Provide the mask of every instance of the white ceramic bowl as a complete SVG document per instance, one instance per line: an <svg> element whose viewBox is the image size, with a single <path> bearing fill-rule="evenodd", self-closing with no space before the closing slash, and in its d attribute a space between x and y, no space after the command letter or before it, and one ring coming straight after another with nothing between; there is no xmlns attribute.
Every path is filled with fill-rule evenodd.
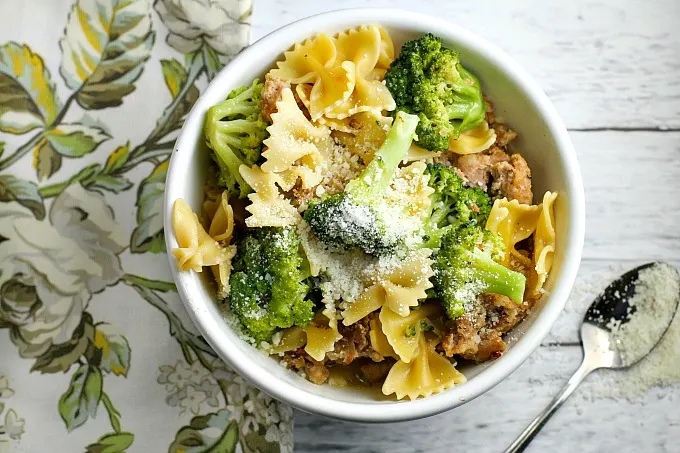
<svg viewBox="0 0 680 453"><path fill-rule="evenodd" d="M170 261L180 296L201 333L221 358L246 379L269 394L304 411L347 420L366 422L386 422L410 420L437 414L465 403L484 393L512 373L540 344L562 311L577 273L583 245L585 216L584 197L581 176L574 150L566 129L553 106L531 77L499 49L459 26L437 18L400 10L371 8L343 10L312 16L278 29L247 48L215 77L192 109L177 140L167 177L164 206L165 236L168 251L177 246L171 224L171 208L176 198L184 198L195 211L199 210L209 153L205 146L202 128L205 113L209 107L224 99L232 89L250 83L254 77L261 76L295 43L321 32L332 34L363 24L379 24L388 29L398 50L405 41L429 32L443 38L445 44L459 51L463 65L480 78L484 91L494 102L497 114L521 134L514 146L528 161L532 170L535 195L540 196L546 189L559 192L556 207L557 239L553 268L546 286L551 293L539 303L527 319L511 332L508 351L500 358L483 364L465 367L461 371L469 378L466 383L442 393L414 401L397 401L354 388L340 388L312 384L242 341L224 321L215 303L215 294L208 273L178 272L172 255Z"/></svg>

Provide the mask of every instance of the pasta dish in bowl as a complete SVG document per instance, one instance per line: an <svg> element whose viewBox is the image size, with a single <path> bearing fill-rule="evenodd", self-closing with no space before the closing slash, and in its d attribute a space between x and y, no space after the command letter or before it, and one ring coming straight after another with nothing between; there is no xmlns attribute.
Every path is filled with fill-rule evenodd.
<svg viewBox="0 0 680 453"><path fill-rule="evenodd" d="M192 111L178 141L168 177L166 197L166 239L181 296L206 339L231 366L268 393L305 410L353 420L388 421L420 417L451 408L485 391L512 371L540 343L561 310L578 265L583 235L583 194L573 150L561 122L543 94L505 56L468 33L433 19L396 10L344 10L306 19L273 33L244 51L211 84ZM407 399L409 410L396 402Z"/></svg>

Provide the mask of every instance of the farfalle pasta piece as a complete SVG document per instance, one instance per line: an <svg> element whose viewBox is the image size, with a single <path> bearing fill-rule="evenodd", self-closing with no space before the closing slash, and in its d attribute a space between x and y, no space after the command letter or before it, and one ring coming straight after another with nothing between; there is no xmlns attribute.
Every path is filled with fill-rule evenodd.
<svg viewBox="0 0 680 453"><path fill-rule="evenodd" d="M505 198L495 200L487 221L486 228L491 231L500 235L506 247L505 259L503 264L507 266L510 265L513 259L518 260L524 267L530 259L520 253L515 249L515 245L519 242L530 237L535 230L540 214L541 206L521 204L516 200L509 201Z"/></svg>
<svg viewBox="0 0 680 453"><path fill-rule="evenodd" d="M273 69L270 74L292 84L311 84L308 94L307 106L311 119L315 121L322 117L342 119L359 112L372 111L394 110L396 106L392 95L381 80L394 57L394 46L386 30L381 27L370 25L340 33L335 39L323 34L295 46L293 50L284 53L284 60L277 63L277 69Z"/></svg>
<svg viewBox="0 0 680 453"><path fill-rule="evenodd" d="M310 275L315 277L318 276L320 272L326 269L327 264L331 259L331 252L328 251L325 244L318 239L309 226L303 219L298 225L298 230L301 246L309 266Z"/></svg>
<svg viewBox="0 0 680 453"><path fill-rule="evenodd" d="M282 80L293 84L312 83L309 111L312 119L318 119L326 110L350 97L355 85L356 71L354 63L350 61L344 61L339 58L335 40L324 33L295 45L293 49L284 53L284 60L277 62L277 68L271 70L269 74Z"/></svg>
<svg viewBox="0 0 680 453"><path fill-rule="evenodd" d="M208 228L221 202L223 190L217 186L217 178L212 167L209 167L209 172L210 174L206 182L203 187L204 197L201 209L200 217L203 224L206 228Z"/></svg>
<svg viewBox="0 0 680 453"><path fill-rule="evenodd" d="M395 51L393 42L388 32L385 28L381 26L377 26L381 38L379 56L378 61L375 67L377 69L388 70L395 57Z"/></svg>
<svg viewBox="0 0 680 453"><path fill-rule="evenodd" d="M233 235L234 227L234 217L233 208L229 205L228 198L228 192L224 191L221 195L215 211L212 215L208 231L208 234L217 241L229 241Z"/></svg>
<svg viewBox="0 0 680 453"><path fill-rule="evenodd" d="M280 354L286 352L296 350L306 345L307 339L307 335L304 329L298 326L294 326L285 329L273 337L273 344L266 350L270 354Z"/></svg>
<svg viewBox="0 0 680 453"><path fill-rule="evenodd" d="M327 308L315 317L315 318L305 330L307 337L307 342L305 348L305 352L315 360L322 361L325 357L326 353L333 351L336 343L343 336L338 332L337 321L335 317L334 309Z"/></svg>
<svg viewBox="0 0 680 453"><path fill-rule="evenodd" d="M386 297L384 290L380 284L375 284L364 290L355 301L350 304L346 309L341 312L343 323L345 326L351 325L373 312L379 309L384 305Z"/></svg>
<svg viewBox="0 0 680 453"><path fill-rule="evenodd" d="M197 272L201 272L203 266L211 266L219 264L223 258L224 251L215 239L211 238L205 230L199 220L197 215L193 212L185 200L180 198L176 200L173 206L172 225L175 236L179 247L172 250L173 255L176 257L179 270L184 271L191 269Z"/></svg>
<svg viewBox="0 0 680 453"><path fill-rule="evenodd" d="M218 285L218 289L217 298L224 300L229 296L230 288L229 280L231 275L232 267L232 261L236 253L237 249L235 245L232 245L225 247L224 252L218 264L211 266L211 270Z"/></svg>
<svg viewBox="0 0 680 453"><path fill-rule="evenodd" d="M279 186L287 185L279 174L265 172L256 165L252 167L241 165L239 171L244 180L253 188L254 192L247 196L252 203L245 208L251 215L244 220L248 227L256 227L275 226L280 227L297 225L301 218L294 206L279 192Z"/></svg>
<svg viewBox="0 0 680 453"><path fill-rule="evenodd" d="M324 110L323 115L330 118L344 118L359 112L369 111L378 112L385 110L390 111L396 109L396 104L391 94L385 85L377 78L384 74L379 67L376 74L376 68L379 63L386 69L385 64L391 54L393 60L394 53L393 44L390 50L391 40L383 41L383 35L390 37L383 28L382 33L380 27L373 25L361 27L341 33L336 37L336 42L339 59L353 62L355 69L355 85L351 95L342 102L335 104Z"/></svg>
<svg viewBox="0 0 680 453"><path fill-rule="evenodd" d="M342 120L334 119L323 119L333 131L333 135L339 143L345 146L352 154L358 155L366 165L372 160L375 153L383 144L391 126L393 118L384 116L380 113L372 112L362 112L351 116Z"/></svg>
<svg viewBox="0 0 680 453"><path fill-rule="evenodd" d="M540 293L551 269L555 250L555 226L554 203L557 197L557 193L547 191L544 195L542 204L534 235L534 253L533 257L534 269L536 273L536 282L530 288L530 294L535 296Z"/></svg>
<svg viewBox="0 0 680 453"><path fill-rule="evenodd" d="M382 324L378 316L369 320L369 337L372 348L379 354L384 357L390 357L397 358L398 356L392 347L383 331Z"/></svg>
<svg viewBox="0 0 680 453"><path fill-rule="evenodd" d="M307 343L305 347L305 351L309 356L318 361L322 361L325 357L326 353L334 350L335 343L338 339L332 329L326 327L308 326L305 330L307 337Z"/></svg>
<svg viewBox="0 0 680 453"><path fill-rule="evenodd" d="M334 38L338 55L338 59L344 61L351 61L355 64L357 72L365 75L369 73L377 66L383 49L381 32L379 27L374 25L367 26L363 25L355 29L351 29L340 33Z"/></svg>
<svg viewBox="0 0 680 453"><path fill-rule="evenodd" d="M441 313L440 307L435 304L425 304L417 309L412 309L407 316L403 317L396 313L386 306L382 307L379 317L383 332L388 342L401 361L408 363L414 358L417 352L419 342L425 331L433 330L433 326L428 317Z"/></svg>
<svg viewBox="0 0 680 453"><path fill-rule="evenodd" d="M396 108L396 104L391 94L385 85L381 81L375 80L367 80L365 75L360 78L357 76L356 84L351 96L343 102L331 108L324 112L324 116L331 118L335 118L342 119L360 112L366 112L368 111L377 113L385 110L392 111Z"/></svg>
<svg viewBox="0 0 680 453"><path fill-rule="evenodd" d="M429 209L431 204L431 200L430 196L434 193L434 189L428 185L429 179L429 175L425 173L427 167L425 163L421 161L416 161L405 167L399 167L395 172L391 184L385 192L384 198L388 204L393 205L400 206L405 214L410 217L425 217L429 215Z"/></svg>
<svg viewBox="0 0 680 453"><path fill-rule="evenodd" d="M404 159L406 161L428 161L437 157L443 153L439 151L431 151L420 147L413 142L410 147Z"/></svg>
<svg viewBox="0 0 680 453"><path fill-rule="evenodd" d="M233 211L228 202L228 192L223 192L218 202L210 220L207 233L199 221L198 217L183 199L176 200L173 209L173 228L179 247L171 251L178 260L178 269L183 270L191 269L197 272L202 272L203 267L210 266L218 286L218 298L225 299L229 293L229 279L231 272L231 262L236 253L236 245L230 245L234 229Z"/></svg>
<svg viewBox="0 0 680 453"><path fill-rule="evenodd" d="M298 106L292 91L288 88L283 88L281 100L277 102L277 112L271 115L272 123L267 129L270 136L263 142L267 149L261 154L266 160L261 167L264 172L281 174L283 190L290 190L295 184L299 176L303 188L313 188L321 182L327 159L327 150L331 145L330 130L324 126L315 126L308 120Z"/></svg>
<svg viewBox="0 0 680 453"><path fill-rule="evenodd" d="M332 130L338 130L346 132L350 132L353 130L349 123L349 119L345 118L346 119L327 118L323 116L315 119L312 123L315 125L320 125L325 126ZM297 96L297 100L304 106L308 113L311 107L310 95L314 85L306 84L297 84L295 87L295 93Z"/></svg>
<svg viewBox="0 0 680 453"><path fill-rule="evenodd" d="M451 137L448 149L454 153L462 155L478 153L488 149L496 142L496 134L494 129L490 128L488 122L484 121L478 126L472 129L462 132L458 138Z"/></svg>
<svg viewBox="0 0 680 453"><path fill-rule="evenodd" d="M431 251L427 249L420 249L414 253L402 263L391 270L378 275L376 283L369 287L341 313L344 325L351 325L381 307L386 306L401 316L409 316L410 307L417 306L420 300L427 297L426 290L433 286L429 279L433 275L432 262L429 256Z"/></svg>
<svg viewBox="0 0 680 453"><path fill-rule="evenodd" d="M319 75L320 69L327 69L333 67L337 61L337 49L334 40L326 34L322 33L315 37L308 39L302 43L296 43L292 50L284 52L284 60L276 62L277 68L268 72L271 76L280 78L282 81L294 84L307 83L315 82Z"/></svg>
<svg viewBox="0 0 680 453"><path fill-rule="evenodd" d="M228 201L228 192L224 191L221 195L219 203L213 215L209 225L208 234L215 240L221 243L225 249L222 258L218 264L211 266L211 270L218 284L218 298L225 299L229 294L229 280L232 268L231 263L236 253L236 245L229 245L232 238L234 229L234 219L233 210Z"/></svg>
<svg viewBox="0 0 680 453"><path fill-rule="evenodd" d="M418 351L415 357L408 363L401 360L397 361L390 370L382 386L382 392L386 395L396 394L397 399L408 397L412 400L422 397L426 397L443 391L465 382L465 378L448 359L435 352L437 341L429 341L422 335L419 340Z"/></svg>
<svg viewBox="0 0 680 453"><path fill-rule="evenodd" d="M434 274L430 257L431 251L427 249L421 249L414 252L397 267L382 276L377 284L383 287L384 295L384 303L382 304L401 316L407 316L410 311L410 307L417 306L419 300L427 297L426 290L432 287L430 279Z"/></svg>
<svg viewBox="0 0 680 453"><path fill-rule="evenodd" d="M371 161L376 150L380 148L384 141L393 121L392 117L383 115L382 111L364 111L342 118L319 117L314 123L320 125L327 126L332 132L333 137L353 154L360 156L366 164ZM310 106L309 96L312 86L305 84L300 84L295 87L298 97L304 106L309 110Z"/></svg>

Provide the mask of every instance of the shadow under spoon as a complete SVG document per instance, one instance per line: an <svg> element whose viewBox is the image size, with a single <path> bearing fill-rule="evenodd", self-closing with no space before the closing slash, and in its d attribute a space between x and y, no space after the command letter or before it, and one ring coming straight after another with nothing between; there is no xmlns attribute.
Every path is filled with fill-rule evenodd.
<svg viewBox="0 0 680 453"><path fill-rule="evenodd" d="M523 452L529 443L549 419L591 371L601 368L620 369L632 366L649 354L662 338L673 320L680 301L680 276L674 267L665 263L655 262L643 265L624 274L608 286L593 302L587 311L581 326L581 339L584 352L584 358L579 368L545 410L535 418L512 444L506 449L505 453Z"/></svg>

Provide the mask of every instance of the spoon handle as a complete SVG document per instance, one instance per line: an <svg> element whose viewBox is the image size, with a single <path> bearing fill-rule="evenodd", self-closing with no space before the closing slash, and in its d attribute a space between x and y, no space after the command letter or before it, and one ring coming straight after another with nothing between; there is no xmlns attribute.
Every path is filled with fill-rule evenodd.
<svg viewBox="0 0 680 453"><path fill-rule="evenodd" d="M530 442L555 412L573 392L582 381L582 380L595 368L584 360L576 371L559 393L551 402L525 429L518 437L505 451L505 453L518 453L523 452Z"/></svg>

